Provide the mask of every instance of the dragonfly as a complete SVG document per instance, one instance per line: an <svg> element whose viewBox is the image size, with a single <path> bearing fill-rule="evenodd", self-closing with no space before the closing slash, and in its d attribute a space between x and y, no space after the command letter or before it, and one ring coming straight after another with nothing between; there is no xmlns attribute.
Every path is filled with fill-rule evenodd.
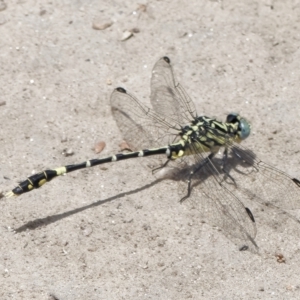
<svg viewBox="0 0 300 300"><path fill-rule="evenodd" d="M255 218L249 207L244 206L243 200L255 200L262 204L270 204L276 207L291 209L299 208L300 192L300 181L262 161L251 151L241 145L242 141L249 137L251 130L250 123L237 113L229 113L224 122L206 116L198 115L193 102L181 85L176 81L170 59L165 56L157 61L152 71L150 105L145 105L121 87L117 87L110 96L111 112L128 146L128 151L115 154L107 157L92 159L83 162L45 170L30 176L5 195L7 197L18 196L36 189L55 178L70 172L100 165L134 158L149 157L165 157L165 163L152 171L154 173L162 169L170 170L171 177L177 180L181 191L183 183L185 192L180 201L192 203L193 208L197 208L200 214L212 224L218 227L235 243L239 245L240 250L259 250L255 238L257 232Z"/></svg>

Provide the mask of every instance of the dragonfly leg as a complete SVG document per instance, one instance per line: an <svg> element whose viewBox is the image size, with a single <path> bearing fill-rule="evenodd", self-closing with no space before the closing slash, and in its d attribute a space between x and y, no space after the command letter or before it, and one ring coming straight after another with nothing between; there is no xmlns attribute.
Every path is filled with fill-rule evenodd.
<svg viewBox="0 0 300 300"><path fill-rule="evenodd" d="M152 170L152 174L154 174L158 172L160 170L167 166L170 160L169 158L167 161L160 166L153 169Z"/></svg>
<svg viewBox="0 0 300 300"><path fill-rule="evenodd" d="M228 150L226 147L223 153L222 162L222 166L221 168L225 175L224 176L224 180L225 182L227 178L228 178L232 181L235 187L237 187L237 185L235 179L230 175L228 170L226 168L227 163L228 159Z"/></svg>
<svg viewBox="0 0 300 300"><path fill-rule="evenodd" d="M191 184L192 180L192 177L198 172L206 165L207 165L215 155L215 153L212 153L202 161L195 169L190 172L188 179L188 191L186 195L180 200L180 204L181 203L186 200L186 199L190 197L192 188Z"/></svg>

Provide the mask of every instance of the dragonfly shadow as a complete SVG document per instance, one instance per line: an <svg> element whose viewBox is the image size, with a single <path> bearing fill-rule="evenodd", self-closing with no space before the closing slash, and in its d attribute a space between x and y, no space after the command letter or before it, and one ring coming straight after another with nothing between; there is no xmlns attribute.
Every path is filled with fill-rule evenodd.
<svg viewBox="0 0 300 300"><path fill-rule="evenodd" d="M113 201L122 197L138 193L139 192L147 189L161 182L164 179L156 179L156 180L142 187L126 192L121 193L112 197L108 198L104 200L100 200L92 203L88 205L77 208L60 214L57 214L37 219L30 221L19 227L13 230L17 233L20 233L25 231L29 229L30 230L34 230L38 228L43 226L47 226L60 220L89 209L91 209L109 202Z"/></svg>

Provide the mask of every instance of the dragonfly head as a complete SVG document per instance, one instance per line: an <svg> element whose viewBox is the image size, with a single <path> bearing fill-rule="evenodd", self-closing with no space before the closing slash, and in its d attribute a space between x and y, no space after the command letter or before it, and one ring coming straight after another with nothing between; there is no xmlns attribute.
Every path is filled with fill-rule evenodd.
<svg viewBox="0 0 300 300"><path fill-rule="evenodd" d="M227 117L226 122L231 124L235 124L237 127L237 134L239 139L242 140L246 139L250 134L251 130L251 127L248 121L236 113L230 113Z"/></svg>

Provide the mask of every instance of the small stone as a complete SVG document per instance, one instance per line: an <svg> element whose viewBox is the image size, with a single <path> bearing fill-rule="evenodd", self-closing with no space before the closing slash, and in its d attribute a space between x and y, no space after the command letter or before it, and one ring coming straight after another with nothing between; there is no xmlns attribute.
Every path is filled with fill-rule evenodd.
<svg viewBox="0 0 300 300"><path fill-rule="evenodd" d="M133 28L129 31L132 32L134 34L141 32L140 31L140 29L138 28Z"/></svg>
<svg viewBox="0 0 300 300"><path fill-rule="evenodd" d="M131 31L125 30L127 31L124 31L120 40L122 41L126 41L127 40L133 36L133 32Z"/></svg>
<svg viewBox="0 0 300 300"><path fill-rule="evenodd" d="M64 155L66 157L74 155L74 151L70 148L66 148L62 151L62 155Z"/></svg>
<svg viewBox="0 0 300 300"><path fill-rule="evenodd" d="M98 30L103 30L111 26L112 26L113 22L100 23L98 22L93 22L92 27L93 29Z"/></svg>
<svg viewBox="0 0 300 300"><path fill-rule="evenodd" d="M279 253L274 256L277 258L277 262L280 263L285 263L286 261L284 256L282 255L284 254Z"/></svg>

